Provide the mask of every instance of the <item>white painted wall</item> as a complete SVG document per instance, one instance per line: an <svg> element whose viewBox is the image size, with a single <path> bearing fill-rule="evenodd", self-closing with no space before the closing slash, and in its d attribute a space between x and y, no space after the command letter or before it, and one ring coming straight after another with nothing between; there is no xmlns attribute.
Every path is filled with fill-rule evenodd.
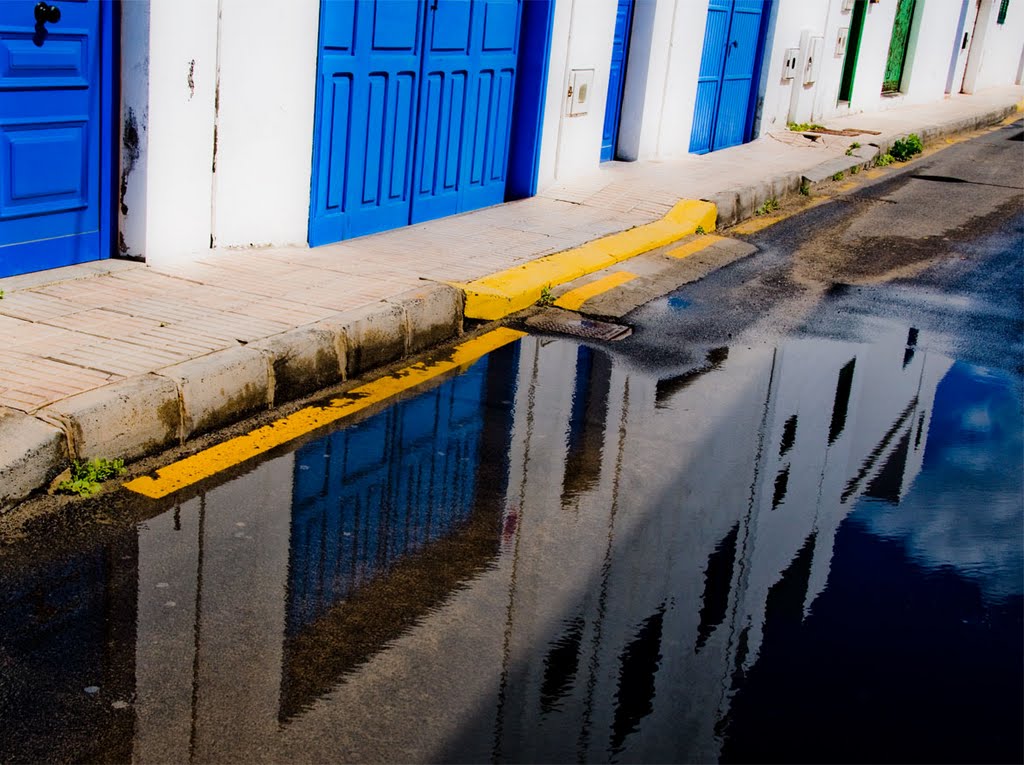
<svg viewBox="0 0 1024 765"><path fill-rule="evenodd" d="M142 253L152 262L206 249L210 242L211 192L211 167L213 152L213 121L216 80L216 24L217 4L208 0L150 0L149 36L131 41L133 45L148 45L149 76L148 85L148 147L146 159L145 234Z"/></svg>
<svg viewBox="0 0 1024 765"><path fill-rule="evenodd" d="M319 0L143 0L122 5L122 133L130 117L138 133L138 156L123 151L122 252L156 261L185 257L216 246L300 245L306 243L315 98ZM943 97L961 0L919 0L901 96L882 98L881 88L896 2L869 3L851 103L836 104L844 57L834 55L839 28L849 27L852 13L841 11L842 0L774 0L770 13L756 134L784 127L788 121L818 121L849 112L872 111L899 104L931 102ZM684 156L688 151L707 10L706 0L637 0L633 21L618 146L621 158L650 160ZM589 174L598 168L617 0L556 0L543 122L538 188ZM997 1L984 0L966 78L972 89L1011 84L1019 75L1024 44L1024 5L1012 2L1005 25L995 25ZM799 46L804 33L825 38L819 78L811 87L781 79L784 49ZM569 75L573 69L595 69L589 113L581 116L566 116Z"/></svg>
<svg viewBox="0 0 1024 765"><path fill-rule="evenodd" d="M777 0L768 39L769 57L762 111L757 134L783 128L787 122L820 121L848 113L869 112L901 105L932 102L943 99L960 11L960 0L919 0L908 43L908 52L900 94L883 96L881 90L896 7L895 3L868 3L851 100L847 103L838 101L845 55L835 55L840 29L852 27L852 11L842 11L842 0L812 4L796 0ZM804 86L799 75L804 62L803 51L798 62L798 77L787 82L781 79L785 48L800 46L803 30L823 37L824 45L818 80L812 85ZM1020 59L1022 36L1018 30L1016 49L1011 43L1000 55L1000 61ZM1011 84L1013 74L1008 74L1000 81L989 84Z"/></svg>
<svg viewBox="0 0 1024 765"><path fill-rule="evenodd" d="M319 0L221 0L219 55L220 73L213 225L214 243L218 246L301 245L307 242L319 16Z"/></svg>
<svg viewBox="0 0 1024 765"><path fill-rule="evenodd" d="M902 87L906 104L935 102L944 98L951 60L953 56L953 40L957 36L960 8L959 0L939 0L933 3L919 2L913 23Z"/></svg>
<svg viewBox="0 0 1024 765"><path fill-rule="evenodd" d="M967 64L964 92L971 93L987 88L1014 84L1024 55L1024 9L1019 2L1010 2L1004 24L997 24L999 0L983 0L979 12L975 38Z"/></svg>
<svg viewBox="0 0 1024 765"><path fill-rule="evenodd" d="M826 3L808 3L797 0L777 0L773 4L765 55L768 60L768 67L760 121L757 133L761 134L770 130L783 129L789 121L809 121L815 86L803 86L800 77L804 62L802 57L798 59L797 76L789 80L782 79L786 48L799 48L801 41L801 34L805 29L812 35L824 35L828 7ZM826 40L826 55L822 70L822 80L828 77L828 46ZM843 14L847 21L851 14Z"/></svg>
<svg viewBox="0 0 1024 765"><path fill-rule="evenodd" d="M542 140L542 145L551 149L542 153L538 187L542 188L555 181L580 175L596 168L599 158L615 21L616 0L556 0ZM574 69L595 69L589 112L571 118L567 115L569 77Z"/></svg>
<svg viewBox="0 0 1024 765"><path fill-rule="evenodd" d="M122 3L121 20L121 153L119 173L119 252L123 255L141 255L145 253L146 237L146 219L149 101L149 54L150 4L145 2Z"/></svg>
<svg viewBox="0 0 1024 765"><path fill-rule="evenodd" d="M121 56L121 81L122 152L120 174L120 250L124 255L143 256L150 262L159 262L210 247L211 172L216 71L216 3L206 0L151 0L122 4ZM136 151L126 141L133 131L139 136Z"/></svg>
<svg viewBox="0 0 1024 765"><path fill-rule="evenodd" d="M305 243L308 217L319 0L182 0L152 0L124 4L122 19L122 143L130 117L139 136L138 153L122 151L123 202L121 217L122 252L158 263L178 259L218 246ZM218 135L214 174L214 131Z"/></svg>
<svg viewBox="0 0 1024 765"><path fill-rule="evenodd" d="M678 3L637 0L634 11L626 73L617 149L617 156L627 160L647 159L657 155L658 134L663 123L666 101L676 99L668 90L670 53L673 34L673 21L678 10Z"/></svg>

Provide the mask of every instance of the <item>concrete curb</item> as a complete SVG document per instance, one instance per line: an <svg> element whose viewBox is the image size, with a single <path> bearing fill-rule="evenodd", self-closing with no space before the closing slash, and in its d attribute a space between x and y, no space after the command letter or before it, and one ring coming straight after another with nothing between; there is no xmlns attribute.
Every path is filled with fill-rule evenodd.
<svg viewBox="0 0 1024 765"><path fill-rule="evenodd" d="M61 428L44 422L30 415L0 407L0 502L0 510L13 505L37 489L47 485L63 470L68 461L67 440Z"/></svg>
<svg viewBox="0 0 1024 765"><path fill-rule="evenodd" d="M461 335L464 303L461 291L445 284L426 283L421 287L355 311L347 312L246 345L230 348L79 394L46 407L31 415L0 407L0 512L44 488L75 459L109 458L138 459L179 445L196 436L239 421L254 414L303 397Z"/></svg>
<svg viewBox="0 0 1024 765"><path fill-rule="evenodd" d="M708 233L714 229L717 214L714 204L704 200L685 200L680 200L662 219L588 242L584 245L526 262L518 266L458 286L465 294L465 316L470 319L497 320L533 305L547 289L603 269L661 246L677 241L701 228Z"/></svg>

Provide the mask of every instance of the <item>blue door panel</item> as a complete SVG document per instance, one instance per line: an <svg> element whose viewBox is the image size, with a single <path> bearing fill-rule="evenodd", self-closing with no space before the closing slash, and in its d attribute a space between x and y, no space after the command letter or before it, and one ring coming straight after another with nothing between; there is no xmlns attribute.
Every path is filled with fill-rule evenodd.
<svg viewBox="0 0 1024 765"><path fill-rule="evenodd" d="M695 103L694 121L691 134L690 151L696 153L705 153L710 150L712 133L719 94L719 80L710 80L708 81L698 82Z"/></svg>
<svg viewBox="0 0 1024 765"><path fill-rule="evenodd" d="M99 0L60 5L61 21L37 26L34 17L34 4L28 0L7 0L0 4L0 277L102 258L102 145L101 94L102 11Z"/></svg>
<svg viewBox="0 0 1024 765"><path fill-rule="evenodd" d="M467 85L471 76L472 66L474 8L472 0L453 0L439 3L428 14L426 43L424 47L423 82L420 98L420 118L415 142L418 154L414 183L415 192L410 211L410 221L415 222L453 214L459 210L460 168L463 158L462 145L465 128L464 122L471 110L467 102Z"/></svg>
<svg viewBox="0 0 1024 765"><path fill-rule="evenodd" d="M709 10L699 75L690 152L702 153L742 143L748 139L753 117L754 95L764 42L763 35L767 0L710 0Z"/></svg>
<svg viewBox="0 0 1024 765"><path fill-rule="evenodd" d="M410 142L416 115L424 5L420 0L322 0L321 19L309 243L315 245L396 227L408 222L412 160Z"/></svg>
<svg viewBox="0 0 1024 765"><path fill-rule="evenodd" d="M416 148L423 160L417 162L416 194L412 203L410 221L415 223L504 201L521 10L521 0L444 0L430 6L423 66L423 83ZM446 89L439 86L442 82L450 83Z"/></svg>
<svg viewBox="0 0 1024 765"><path fill-rule="evenodd" d="M710 150L716 114L721 88L721 79L731 11L731 2L727 0L713 0L709 5L695 101L694 122L691 133L690 151L696 153L704 153Z"/></svg>
<svg viewBox="0 0 1024 765"><path fill-rule="evenodd" d="M313 246L502 202L505 193L522 0L322 0L309 238Z"/></svg>
<svg viewBox="0 0 1024 765"><path fill-rule="evenodd" d="M612 53L609 74L609 79L600 155L601 161L606 161L614 158L619 129L631 24L633 12L633 0L618 0L615 29L613 35Z"/></svg>

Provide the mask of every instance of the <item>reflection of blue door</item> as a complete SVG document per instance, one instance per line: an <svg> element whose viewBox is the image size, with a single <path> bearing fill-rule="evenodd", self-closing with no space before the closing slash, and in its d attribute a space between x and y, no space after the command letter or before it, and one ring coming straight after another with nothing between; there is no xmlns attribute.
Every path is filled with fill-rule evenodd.
<svg viewBox="0 0 1024 765"><path fill-rule="evenodd" d="M618 0L615 28L613 38L608 90L600 156L601 161L606 161L614 158L618 136L629 42L634 0Z"/></svg>
<svg viewBox="0 0 1024 765"><path fill-rule="evenodd" d="M522 0L322 0L309 244L317 245L497 203L504 200Z"/></svg>
<svg viewBox="0 0 1024 765"><path fill-rule="evenodd" d="M752 127L757 84L757 74L760 67L768 0L710 0L701 62L700 66L690 147L690 152L703 153L743 143L749 139Z"/></svg>
<svg viewBox="0 0 1024 765"><path fill-rule="evenodd" d="M101 58L110 42L101 39L101 28L109 10L98 0L60 1L37 10L34 0L3 0L0 4L0 277L104 258L103 192L105 185L101 154L104 128L101 99L111 97L101 92Z"/></svg>

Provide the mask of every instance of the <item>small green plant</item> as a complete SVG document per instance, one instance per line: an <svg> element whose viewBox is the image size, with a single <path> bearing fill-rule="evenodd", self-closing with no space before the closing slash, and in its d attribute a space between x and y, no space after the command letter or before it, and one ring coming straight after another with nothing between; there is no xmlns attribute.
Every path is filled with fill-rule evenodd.
<svg viewBox="0 0 1024 765"><path fill-rule="evenodd" d="M90 496L98 491L102 482L119 476L125 472L123 459L108 460L103 457L83 462L74 459L70 471L70 478L59 483L56 488L56 493L67 494L74 494L84 497Z"/></svg>
<svg viewBox="0 0 1024 765"><path fill-rule="evenodd" d="M788 123L788 130L795 132L816 132L826 130L824 126L817 123Z"/></svg>
<svg viewBox="0 0 1024 765"><path fill-rule="evenodd" d="M889 153L894 159L901 162L905 162L923 151L923 145L921 140L917 134L911 133L906 138L897 140L891 145Z"/></svg>
<svg viewBox="0 0 1024 765"><path fill-rule="evenodd" d="M884 167L890 165L895 161L893 156L889 153L884 153L877 156L874 163L875 167Z"/></svg>
<svg viewBox="0 0 1024 765"><path fill-rule="evenodd" d="M555 301L555 298L551 290L551 285L550 284L541 288L541 292L536 304L539 306L545 307L553 305Z"/></svg>
<svg viewBox="0 0 1024 765"><path fill-rule="evenodd" d="M697 235L706 235L707 233L703 226L704 225L698 225L696 228L694 233Z"/></svg>
<svg viewBox="0 0 1024 765"><path fill-rule="evenodd" d="M803 180L801 184L799 189L799 193L804 196L811 196L811 186L807 180Z"/></svg>
<svg viewBox="0 0 1024 765"><path fill-rule="evenodd" d="M855 150L861 147L861 144L858 142L852 142L848 147L844 153L848 156L852 156Z"/></svg>
<svg viewBox="0 0 1024 765"><path fill-rule="evenodd" d="M779 209L780 208L780 204L777 198L773 196L769 198L759 207L755 211L755 216L761 216L766 215Z"/></svg>
<svg viewBox="0 0 1024 765"><path fill-rule="evenodd" d="M862 166L858 165L854 165L850 170L851 175L857 175L860 171Z"/></svg>
<svg viewBox="0 0 1024 765"><path fill-rule="evenodd" d="M2 290L0 290L0 299L1 301L4 297L4 291Z"/></svg>
<svg viewBox="0 0 1024 765"><path fill-rule="evenodd" d="M845 177L845 172L839 171L832 175L832 181L842 181Z"/></svg>

